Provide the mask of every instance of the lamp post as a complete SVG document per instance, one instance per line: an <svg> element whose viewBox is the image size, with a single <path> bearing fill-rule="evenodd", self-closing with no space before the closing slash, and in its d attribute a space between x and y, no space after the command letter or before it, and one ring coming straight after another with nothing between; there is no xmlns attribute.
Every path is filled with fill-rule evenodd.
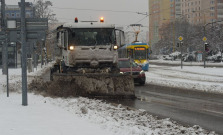
<svg viewBox="0 0 223 135"><path fill-rule="evenodd" d="M43 65L43 45L45 40L43 39L41 39L42 43L41 41L41 69Z"/></svg>
<svg viewBox="0 0 223 135"><path fill-rule="evenodd" d="M5 76L7 74L6 71L7 73L6 68L8 67L6 67L7 65L6 58L8 54L7 53L7 42L6 37L5 39L2 43L2 72ZM1 0L1 28L3 32L5 32L4 34L6 34L6 22L5 9L5 0Z"/></svg>
<svg viewBox="0 0 223 135"><path fill-rule="evenodd" d="M26 44L27 44L26 41L26 32L25 15L25 0L21 0L21 36L22 52L22 104L23 106L27 106L28 105L27 90L27 59Z"/></svg>

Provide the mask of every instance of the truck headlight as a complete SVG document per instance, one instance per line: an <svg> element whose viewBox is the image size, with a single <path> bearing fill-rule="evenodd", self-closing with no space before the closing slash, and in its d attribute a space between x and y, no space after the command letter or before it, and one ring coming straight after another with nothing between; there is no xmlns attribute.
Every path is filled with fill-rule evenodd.
<svg viewBox="0 0 223 135"><path fill-rule="evenodd" d="M69 49L70 50L74 50L74 46L70 46Z"/></svg>
<svg viewBox="0 0 223 135"><path fill-rule="evenodd" d="M114 47L114 50L117 50L118 48L118 46L116 44Z"/></svg>

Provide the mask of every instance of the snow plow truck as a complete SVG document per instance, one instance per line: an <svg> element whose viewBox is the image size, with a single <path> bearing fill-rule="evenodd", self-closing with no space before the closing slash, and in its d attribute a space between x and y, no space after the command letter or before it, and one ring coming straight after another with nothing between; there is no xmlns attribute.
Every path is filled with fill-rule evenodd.
<svg viewBox="0 0 223 135"><path fill-rule="evenodd" d="M57 30L57 47L59 48L60 54L51 70L51 74L50 76L56 90L65 92L72 96L94 96L111 97L133 98L135 97L134 90L134 84L133 79L131 75L126 75L120 74L118 63L118 54L117 49L122 45L124 45L124 32L115 28L115 25L109 24L105 24L103 18L101 18L100 22L94 21L87 21L79 23L76 17L74 23L67 23L58 27Z"/></svg>

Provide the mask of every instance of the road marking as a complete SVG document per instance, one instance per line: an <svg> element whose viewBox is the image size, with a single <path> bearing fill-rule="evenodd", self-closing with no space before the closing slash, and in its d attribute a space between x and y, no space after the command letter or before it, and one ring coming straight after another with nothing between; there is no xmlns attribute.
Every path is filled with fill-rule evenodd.
<svg viewBox="0 0 223 135"><path fill-rule="evenodd" d="M210 112L210 113L214 113L218 114L223 115L223 112L216 111L212 110L203 109L203 111Z"/></svg>

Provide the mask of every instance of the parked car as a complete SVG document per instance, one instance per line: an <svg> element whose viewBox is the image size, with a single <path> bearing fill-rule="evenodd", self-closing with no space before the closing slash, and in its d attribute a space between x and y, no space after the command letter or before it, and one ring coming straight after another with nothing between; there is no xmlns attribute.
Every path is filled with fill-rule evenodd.
<svg viewBox="0 0 223 135"><path fill-rule="evenodd" d="M208 61L219 62L223 61L223 57L222 59L221 54L220 52L214 55L210 56L207 57L207 59Z"/></svg>
<svg viewBox="0 0 223 135"><path fill-rule="evenodd" d="M133 61L131 61L127 58L120 58L118 62L118 65L120 69L120 73L123 74L131 74L131 70L132 71L132 75L134 79L134 83L138 83L142 85L144 85L146 80L145 72L142 69L142 68ZM132 70L131 67L131 63L132 65Z"/></svg>
<svg viewBox="0 0 223 135"><path fill-rule="evenodd" d="M173 57L169 55L163 55L163 60L174 60L174 57Z"/></svg>

